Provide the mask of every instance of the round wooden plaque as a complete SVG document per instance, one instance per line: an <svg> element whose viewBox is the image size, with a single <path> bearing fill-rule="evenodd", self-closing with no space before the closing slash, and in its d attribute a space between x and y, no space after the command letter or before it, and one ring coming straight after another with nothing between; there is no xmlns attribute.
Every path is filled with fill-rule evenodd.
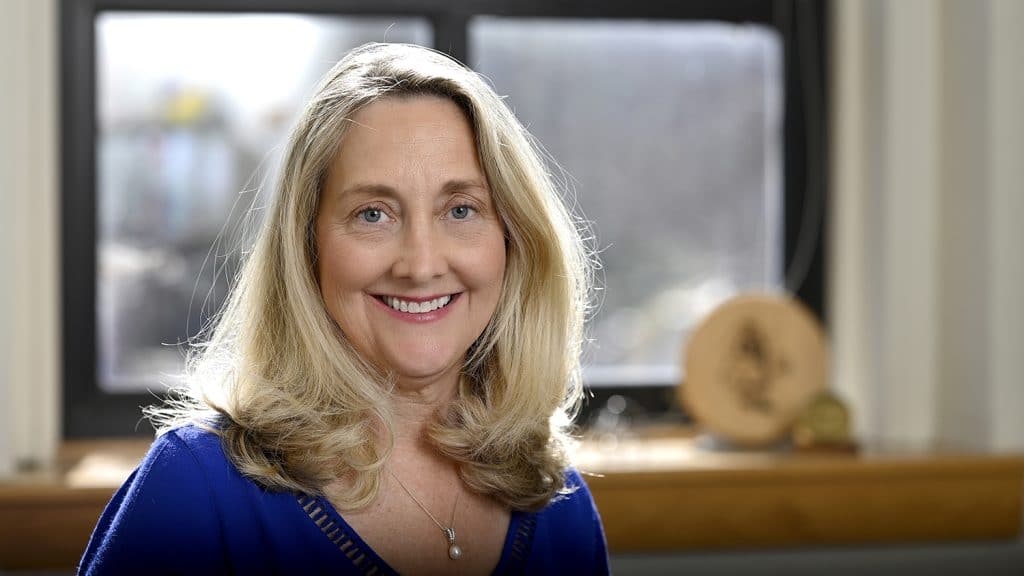
<svg viewBox="0 0 1024 576"><path fill-rule="evenodd" d="M761 446L782 440L807 403L825 388L828 371L828 353L824 333L815 316L798 301L783 296L747 295L729 300L714 310L692 334L685 351L685 384L678 388L678 394L686 409L703 428L725 439L742 445Z"/></svg>

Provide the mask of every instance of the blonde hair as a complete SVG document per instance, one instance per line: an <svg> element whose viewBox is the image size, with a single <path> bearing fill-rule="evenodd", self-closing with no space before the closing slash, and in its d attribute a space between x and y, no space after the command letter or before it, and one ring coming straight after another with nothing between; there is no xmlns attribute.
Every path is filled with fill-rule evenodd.
<svg viewBox="0 0 1024 576"><path fill-rule="evenodd" d="M493 319L467 354L458 397L432 428L429 437L438 451L458 463L460 476L470 488L518 510L540 509L564 488L564 471L569 466L570 426L582 396L580 361L583 323L590 289L590 258L575 224L544 164L539 147L493 90L475 73L443 54L421 47L397 44L368 44L352 50L325 76L291 134L272 207L221 313L207 332L206 342L191 352L186 376L190 385L166 406L149 410L161 433L181 423L218 421L209 427L220 435L227 455L244 474L268 488L318 494L332 480L347 475L352 487L337 504L343 509L361 508L375 497L390 447L381 448L379 429L393 436L389 403L391 382L360 357L328 314L319 291L316 270L315 220L322 186L350 119L357 111L380 98L428 95L449 98L462 108L474 129L479 158L506 231L507 259L503 288Z"/></svg>

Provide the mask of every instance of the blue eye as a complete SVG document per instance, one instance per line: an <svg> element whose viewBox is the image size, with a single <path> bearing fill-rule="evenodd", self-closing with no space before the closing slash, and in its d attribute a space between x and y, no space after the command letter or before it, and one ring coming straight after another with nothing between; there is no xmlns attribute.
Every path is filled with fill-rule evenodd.
<svg viewBox="0 0 1024 576"><path fill-rule="evenodd" d="M468 217L473 209L467 205L455 206L457 207L452 208L451 213L452 217L456 219L464 219Z"/></svg>
<svg viewBox="0 0 1024 576"><path fill-rule="evenodd" d="M372 223L376 223L380 221L383 217L383 213L380 209L370 208L360 212L360 216L365 222Z"/></svg>

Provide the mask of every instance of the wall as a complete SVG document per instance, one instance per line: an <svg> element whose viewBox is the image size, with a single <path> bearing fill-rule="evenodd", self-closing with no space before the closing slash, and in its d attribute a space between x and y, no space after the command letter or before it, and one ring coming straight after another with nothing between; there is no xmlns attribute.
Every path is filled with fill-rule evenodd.
<svg viewBox="0 0 1024 576"><path fill-rule="evenodd" d="M1013 60L1024 51L1024 4L1015 0L900 0L862 0L834 2L833 229L830 277L836 388L852 403L861 437L907 443L940 442L970 447L1024 450L1024 331L1024 254L1024 230L1015 224L1016 215L1024 214L1024 89L1024 68Z"/></svg>
<svg viewBox="0 0 1024 576"><path fill-rule="evenodd" d="M0 7L0 186L3 209L0 213L0 357L0 476L11 471L17 463L48 462L55 452L59 424L58 281L57 220L58 216L57 105L56 0L4 0Z"/></svg>

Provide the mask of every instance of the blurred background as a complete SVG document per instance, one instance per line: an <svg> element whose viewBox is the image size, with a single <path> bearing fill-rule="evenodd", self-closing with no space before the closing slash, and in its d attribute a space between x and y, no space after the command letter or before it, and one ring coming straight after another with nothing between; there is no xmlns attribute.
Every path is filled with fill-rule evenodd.
<svg viewBox="0 0 1024 576"><path fill-rule="evenodd" d="M773 288L780 281L782 242L782 61L779 35L766 26L695 22L478 17L467 22L469 65L487 77L558 163L550 165L595 231L604 262L602 305L591 322L590 381L635 381L649 374L663 384L678 381L677 358L686 329L720 300L745 288ZM113 393L157 388L182 367L180 349L167 343L186 342L218 306L232 274L217 275L219 267L236 264L239 240L223 233L238 226L229 217L268 202L287 131L317 81L341 54L367 41L384 40L435 46L433 26L427 16L397 19L367 16L178 14L116 11L99 14L96 24L96 152L98 385Z"/></svg>
<svg viewBox="0 0 1024 576"><path fill-rule="evenodd" d="M0 191L6 207L0 217L0 479L54 466L67 442L151 435L138 410L176 384L187 345L218 308L273 191L278 160L291 124L322 75L348 50L367 41L409 42L444 50L482 73L544 147L552 173L588 228L601 260L599 306L590 320L585 379L592 396L580 419L585 427L614 412L619 434L648 425L687 425L692 420L674 399L688 334L715 306L744 291L793 294L823 322L833 350L830 387L850 408L855 436L866 443L907 446L945 445L982 453L1024 453L1024 229L1015 221L1024 211L1024 38L1024 1L1007 0L793 0L653 2L358 1L0 0ZM621 573L706 573L815 572L825 561L838 570L904 573L920 566L1019 574L1024 558L1019 542L963 543L859 549L616 554L612 565Z"/></svg>

